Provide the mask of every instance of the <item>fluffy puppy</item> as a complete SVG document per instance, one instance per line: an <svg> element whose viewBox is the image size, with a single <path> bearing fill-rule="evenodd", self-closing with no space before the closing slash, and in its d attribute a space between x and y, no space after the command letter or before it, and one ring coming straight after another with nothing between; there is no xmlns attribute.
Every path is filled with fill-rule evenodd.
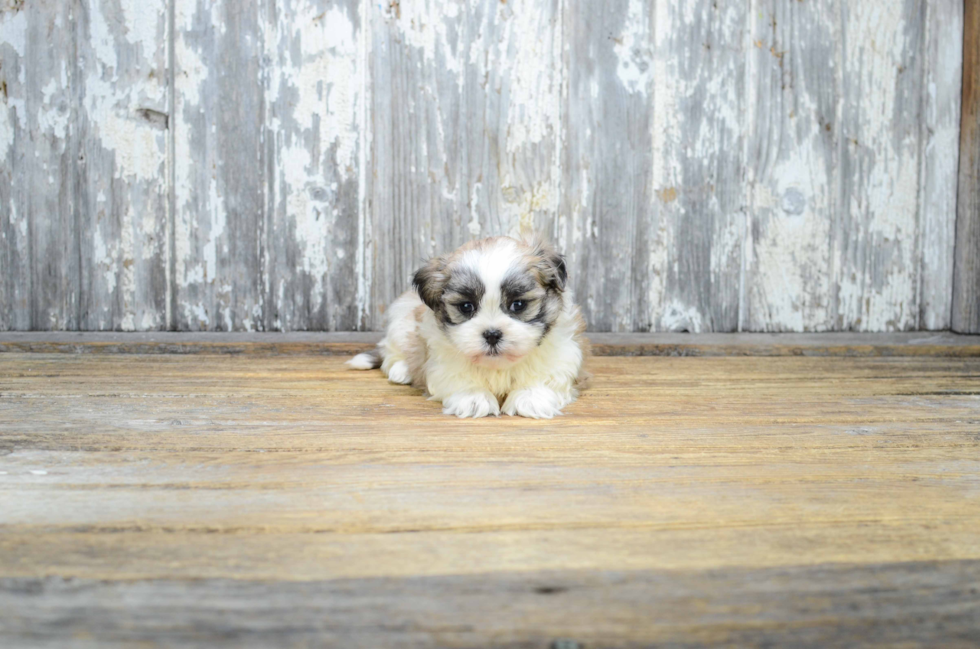
<svg viewBox="0 0 980 649"><path fill-rule="evenodd" d="M347 363L351 368L367 370L380 367L392 383L415 385L443 404L443 413L460 417L481 417L504 414L536 418L553 418L575 399L585 377L583 362L586 351L581 314L566 293L567 273L563 257L541 241L521 241L508 237L494 237L467 243L450 255L433 258L414 274L414 290L401 295L389 308L386 336L375 351L357 356Z"/></svg>

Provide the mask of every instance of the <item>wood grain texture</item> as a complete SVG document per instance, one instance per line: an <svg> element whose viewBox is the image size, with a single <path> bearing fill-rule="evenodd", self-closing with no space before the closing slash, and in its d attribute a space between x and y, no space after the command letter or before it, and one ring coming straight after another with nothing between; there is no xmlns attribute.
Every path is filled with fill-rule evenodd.
<svg viewBox="0 0 980 649"><path fill-rule="evenodd" d="M566 3L564 18L564 56L566 60L567 87L563 101L564 118L562 198L557 244L567 254L570 280L584 315L593 329L603 331L650 330L650 306L647 285L649 235L656 232L652 198L653 148L654 39L652 3L599 1Z"/></svg>
<svg viewBox="0 0 980 649"><path fill-rule="evenodd" d="M841 26L839 6L835 0L799 3L777 1L760 3L752 15L751 46L748 57L748 113L757 117L750 122L745 156L750 220L746 234L744 291L739 328L748 331L833 331L833 219L839 199L838 147L841 124L840 51Z"/></svg>
<svg viewBox="0 0 980 649"><path fill-rule="evenodd" d="M918 327L917 280L921 265L917 256L920 235L918 213L921 144L919 122L923 84L923 54L921 45L925 33L926 3L910 0L900 3L881 2L841 3L841 120L839 169L840 197L835 218L834 323L838 330L910 330Z"/></svg>
<svg viewBox="0 0 980 649"><path fill-rule="evenodd" d="M540 646L561 637L592 646L706 645L768 646L792 642L802 646L967 646L974 641L980 604L975 587L980 556L976 506L980 359L935 358L849 359L797 358L595 358L595 385L557 421L531 421L509 417L467 422L445 417L415 390L388 384L379 374L344 371L341 358L8 355L0 368L0 636L7 643L41 646L136 642L258 646L274 632L294 642L345 641L347 646Z"/></svg>
<svg viewBox="0 0 980 649"><path fill-rule="evenodd" d="M654 68L653 181L656 189L657 235L649 238L651 257L647 266L650 279L651 325L657 331L735 331L738 326L745 217L743 154L746 85L736 80L744 78L747 39L746 26L751 7L743 2L685 2L679 0L656 3L656 60Z"/></svg>
<svg viewBox="0 0 980 649"><path fill-rule="evenodd" d="M752 212L742 329L803 331L940 329L948 327L951 286L953 192L950 183L956 156L949 156L958 118L960 53L955 37L962 19L960 3L906 3L899 9L888 3L771 3L756 16L749 78L761 79L749 113L757 115L748 152Z"/></svg>
<svg viewBox="0 0 980 649"><path fill-rule="evenodd" d="M958 147L963 67L964 43L955 35L963 31L964 3L959 0L946 0L927 3L924 42L924 70L920 126L921 132L920 211L920 232L919 307L918 328L932 330L950 328L953 291L954 245L957 227L949 215L956 212L957 191L955 184L959 162Z"/></svg>
<svg viewBox="0 0 980 649"><path fill-rule="evenodd" d="M28 91L26 84L28 11L14 11L6 7L0 14L0 331L31 329L31 251L26 182L26 175L32 162L27 156L29 148L24 141L26 133Z"/></svg>
<svg viewBox="0 0 980 649"><path fill-rule="evenodd" d="M0 160L0 285L0 329L268 331L380 329L386 308L426 257L453 249L470 238L534 228L553 238L568 256L571 281L593 331L895 331L948 328L951 311L976 313L974 276L971 158L961 165L957 307L953 309L953 269L963 5L955 0L845 3L840 0L727 2L515 0L412 0L375 4L361 0L215 0L83 0L25 3L8 1L0 5ZM968 88L961 140L973 142L976 121Z"/></svg>
<svg viewBox="0 0 980 649"><path fill-rule="evenodd" d="M878 357L980 357L980 337L940 332L877 334L855 333L791 334L740 333L736 334L685 334L667 333L625 334L595 333L588 335L592 354L598 356L749 356ZM196 333L172 332L132 333L47 332L1 332L0 337L0 353L139 354L330 355L350 356L373 349L382 336L380 332Z"/></svg>
<svg viewBox="0 0 980 649"><path fill-rule="evenodd" d="M4 37L0 46L0 99L4 121L0 129L0 155L13 164L0 175L4 202L0 209L0 225L3 229L4 270L11 273L0 278L5 298L0 310L3 329L72 330L79 327L79 274L80 240L75 215L77 168L77 62L74 55L77 35L75 3L37 2L5 5L0 17Z"/></svg>
<svg viewBox="0 0 980 649"><path fill-rule="evenodd" d="M967 333L980 333L980 3L975 0L965 0L964 59L962 114L960 144L958 198L956 230L955 268L952 314L952 328L956 331Z"/></svg>
<svg viewBox="0 0 980 649"><path fill-rule="evenodd" d="M174 306L173 329L227 331L261 329L266 301L262 271L268 246L265 238L269 180L265 103L263 88L266 61L263 55L267 14L260 12L261 1L212 2L203 0L175 0L175 85L174 146L175 186Z"/></svg>
<svg viewBox="0 0 980 649"><path fill-rule="evenodd" d="M7 637L29 647L62 647L71 634L94 635L102 646L178 641L184 647L249 647L326 645L375 649L381 647L583 647L716 646L763 647L974 647L980 606L975 586L980 575L980 561L952 561L747 570L590 572L569 570L481 575L479 579L454 576L275 583L233 580L103 582L49 578L0 580L0 596Z"/></svg>
<svg viewBox="0 0 980 649"><path fill-rule="evenodd" d="M272 172L265 266L262 270L267 298L261 316L266 330L348 330L362 327L362 309L358 307L359 233L361 168L362 164L360 131L365 128L363 35L359 0L336 2L321 0L291 0L269 3L263 18L267 53L266 125Z"/></svg>
<svg viewBox="0 0 980 649"><path fill-rule="evenodd" d="M78 141L74 195L79 246L79 330L166 330L167 260L166 248L169 202L169 185L167 175L167 138L169 122L167 0L91 0L78 3L73 24L77 34L77 105L74 119Z"/></svg>

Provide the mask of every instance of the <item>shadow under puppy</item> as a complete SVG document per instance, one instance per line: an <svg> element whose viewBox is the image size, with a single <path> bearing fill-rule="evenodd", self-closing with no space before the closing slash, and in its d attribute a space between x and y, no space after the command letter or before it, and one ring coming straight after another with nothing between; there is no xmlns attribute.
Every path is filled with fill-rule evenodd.
<svg viewBox="0 0 980 649"><path fill-rule="evenodd" d="M401 295L389 308L386 336L374 351L356 356L347 365L358 370L381 368L391 382L425 389L431 399L441 401L445 414L471 418L503 414L550 419L575 400L586 375L582 366L587 351L582 316L566 291L567 273L563 257L540 240L523 241L508 237L493 237L467 243L451 254L430 259L414 276L414 290Z"/></svg>

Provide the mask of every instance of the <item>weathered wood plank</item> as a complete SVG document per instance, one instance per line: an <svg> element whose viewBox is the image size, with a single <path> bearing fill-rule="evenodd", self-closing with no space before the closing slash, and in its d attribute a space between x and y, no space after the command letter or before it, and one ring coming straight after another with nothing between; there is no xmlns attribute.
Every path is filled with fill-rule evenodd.
<svg viewBox="0 0 980 649"><path fill-rule="evenodd" d="M5 114L3 156L13 161L2 220L5 233L12 238L4 240L6 263L13 277L0 279L12 301L14 311L5 327L41 330L73 330L79 328L80 249L78 227L75 216L78 144L76 112L78 87L76 49L77 28L75 3L53 2L3 3L4 35L11 39L2 43L5 91L1 90Z"/></svg>
<svg viewBox="0 0 980 649"><path fill-rule="evenodd" d="M748 64L747 130L746 163L749 223L746 231L745 274L740 329L747 331L821 331L834 329L832 314L833 250L833 220L839 197L838 156L841 96L840 12L836 0L799 3L773 0L754 6Z"/></svg>
<svg viewBox="0 0 980 649"><path fill-rule="evenodd" d="M654 165L653 181L656 189L657 233L647 244L651 249L648 272L653 275L649 289L655 329L670 331L735 331L738 327L745 220L745 192L743 150L745 143L745 85L737 81L745 77L748 16L752 8L746 2L678 2L656 2L656 48L653 137Z"/></svg>
<svg viewBox="0 0 980 649"><path fill-rule="evenodd" d="M904 646L911 647L973 647L980 616L980 601L974 587L980 576L980 561L955 561L749 570L589 572L569 570L423 578L316 581L277 583L232 580L103 582L54 578L0 580L0 607L4 637L17 646L60 647L81 636L105 646L140 643L248 647L325 645L349 647L487 647L534 647L655 646L824 647Z"/></svg>
<svg viewBox="0 0 980 649"><path fill-rule="evenodd" d="M980 609L976 590L979 522L975 514L979 441L976 436L980 359L659 358L596 359L594 386L558 421L530 421L512 417L465 422L444 416L416 390L389 384L376 373L346 372L338 358L76 356L10 355L0 369L0 634L51 645L86 631L103 643L159 641L242 644L329 637L357 645L528 646L562 637L593 645L794 643L811 647L857 643L970 646Z"/></svg>
<svg viewBox="0 0 980 649"><path fill-rule="evenodd" d="M959 161L957 142L959 138L964 42L962 38L964 3L960 0L942 0L926 3L926 21L924 39L924 72L920 121L921 135L920 244L919 294L917 299L919 307L918 329L940 330L949 328L952 305L956 202L957 198L956 178Z"/></svg>
<svg viewBox="0 0 980 649"><path fill-rule="evenodd" d="M78 102L75 118L79 149L74 196L80 251L80 330L166 330L166 297L167 293L166 244L168 216L167 142L169 122L167 0L93 0L79 3L75 23L78 41Z"/></svg>
<svg viewBox="0 0 980 649"><path fill-rule="evenodd" d="M411 275L427 257L450 251L471 237L515 233L528 224L551 233L559 198L559 102L561 83L560 45L561 31L557 0L503 2L488 0L450 4L428 0L405 0L370 8L372 120L370 165L371 229L369 248L373 261L370 296L371 327L382 328L384 308L410 285Z"/></svg>
<svg viewBox="0 0 980 649"><path fill-rule="evenodd" d="M568 256L571 284L591 330L602 331L650 330L649 272L664 273L666 268L649 268L650 236L660 236L652 205L654 60L653 2L599 1L565 3L563 16L566 89L563 98L562 204L558 225L558 243Z"/></svg>
<svg viewBox="0 0 980 649"><path fill-rule="evenodd" d="M926 564L698 573L665 572L586 574L572 571L490 577L481 582L455 576L425 579L321 582L273 585L256 582L211 581L186 585L180 582L128 583L67 582L62 580L10 580L3 583L11 637L29 639L39 647L70 638L72 632L112 643L194 638L190 646L264 646L268 644L334 644L347 647L428 646L457 647L483 646L492 636L494 646L547 647L560 638L590 646L633 646L637 643L682 643L697 640L697 645L780 646L970 646L976 614L969 578L976 578L976 562L951 562L947 564ZM608 616L594 604L603 600L617 603L617 616ZM88 611L94 618L79 618L78 608ZM487 610L500 608L500 615L486 616ZM875 589L861 588L873 580ZM675 581L672 590L662 586Z"/></svg>
<svg viewBox="0 0 980 649"><path fill-rule="evenodd" d="M921 138L920 119L922 104L926 3L908 0L898 4L876 0L858 3L841 3L841 121L839 137L839 202L834 225L835 292L834 328L840 330L887 331L916 329L919 317L920 225L919 221Z"/></svg>
<svg viewBox="0 0 980 649"><path fill-rule="evenodd" d="M361 130L369 127L364 122L365 86L360 1L292 0L270 3L265 39L269 60L267 123L274 162L265 279L268 300L263 311L265 330L349 330L361 327L361 310L358 303L359 239L361 152Z"/></svg>
<svg viewBox="0 0 980 649"><path fill-rule="evenodd" d="M861 333L789 334L673 334L669 333L635 334L591 333L589 338L593 356L813 356L882 357L980 357L980 337L941 332L872 334ZM66 333L0 332L0 352L131 354L233 354L270 355L333 355L350 356L371 349L383 335L377 332L287 333L178 333L164 332L142 333Z"/></svg>
<svg viewBox="0 0 980 649"><path fill-rule="evenodd" d="M964 24L964 62L961 129L960 138L959 176L956 233L955 266L952 313L952 328L956 331L967 333L980 333L980 3L976 0L966 0Z"/></svg>
<svg viewBox="0 0 980 649"><path fill-rule="evenodd" d="M174 325L176 329L224 331L260 329L267 305L263 272L267 255L267 222L270 152L265 140L267 120L264 87L267 61L259 52L264 52L268 13L260 11L262 0L229 1L175 0L175 75L174 156L175 174Z"/></svg>
<svg viewBox="0 0 980 649"><path fill-rule="evenodd" d="M408 285L409 274L428 255L451 249L468 238L534 227L553 236L569 255L572 282L594 330L936 330L948 326L952 300L954 179L963 6L953 0L902 3L760 0L753 4L620 1L593 6L553 0L370 3L305 0L206 3L174 0L174 47L167 52L166 0L0 4L0 161L0 329L332 330L381 327L385 305ZM973 248L959 246L955 313L974 313ZM167 211L175 212L172 270L166 269ZM175 59L176 96L167 96L168 57ZM976 130L969 109L963 116L963 138ZM966 242L974 219L959 217ZM165 166L169 135L173 134L172 167ZM176 202L166 201L171 168ZM961 213L975 214L969 199L959 201ZM164 316L172 287L173 317Z"/></svg>
<svg viewBox="0 0 980 649"><path fill-rule="evenodd" d="M27 67L29 63L27 37L29 31L28 12L22 6L0 4L0 331L31 329L31 251L26 182L29 164L27 138Z"/></svg>

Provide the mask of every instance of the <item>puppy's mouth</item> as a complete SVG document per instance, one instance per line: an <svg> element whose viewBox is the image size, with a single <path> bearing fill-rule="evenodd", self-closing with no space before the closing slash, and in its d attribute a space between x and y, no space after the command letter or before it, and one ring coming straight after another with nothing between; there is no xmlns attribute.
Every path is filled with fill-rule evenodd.
<svg viewBox="0 0 980 649"><path fill-rule="evenodd" d="M485 349L482 353L472 356L471 359L474 363L492 366L500 366L514 363L523 358L523 355L504 351L497 347Z"/></svg>

